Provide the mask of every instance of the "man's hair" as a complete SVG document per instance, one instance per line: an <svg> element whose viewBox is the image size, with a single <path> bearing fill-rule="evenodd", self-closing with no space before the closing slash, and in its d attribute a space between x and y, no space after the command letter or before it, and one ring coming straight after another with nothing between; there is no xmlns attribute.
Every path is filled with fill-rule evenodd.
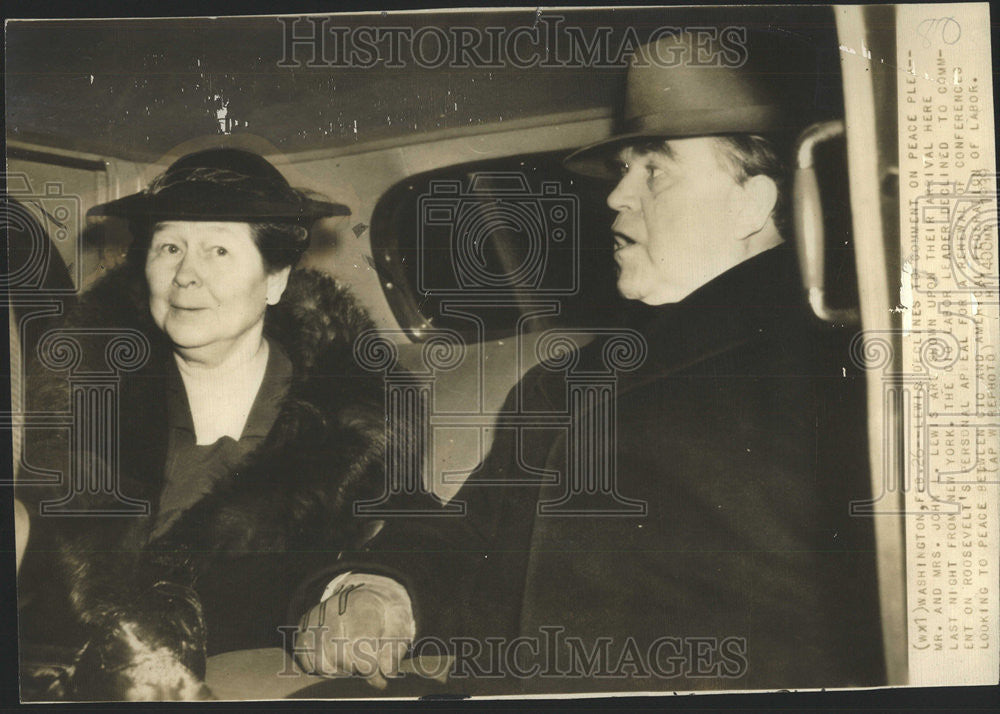
<svg viewBox="0 0 1000 714"><path fill-rule="evenodd" d="M777 199L772 214L775 225L782 238L787 238L789 205L789 172L784 148L777 138L746 134L716 136L723 158L730 169L735 180L742 186L752 176L763 175L772 179L777 187Z"/></svg>
<svg viewBox="0 0 1000 714"><path fill-rule="evenodd" d="M745 134L714 135L722 163L741 186L751 177L761 175L771 178L777 186L777 199L772 214L775 225L780 235L787 240L789 224L789 194L788 142L781 137ZM672 158L673 153L666 139L655 139L635 144L634 149L640 153L657 152Z"/></svg>

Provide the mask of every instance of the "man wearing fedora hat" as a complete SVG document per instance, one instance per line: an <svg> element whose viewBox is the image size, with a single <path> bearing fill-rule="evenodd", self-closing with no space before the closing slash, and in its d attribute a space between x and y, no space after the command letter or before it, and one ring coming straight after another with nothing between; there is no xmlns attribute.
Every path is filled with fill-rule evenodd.
<svg viewBox="0 0 1000 714"><path fill-rule="evenodd" d="M439 541L423 555L415 535L387 526L370 560L405 584L413 599L418 638L459 632L452 686L466 692L654 691L849 686L884 682L871 523L849 515L849 501L868 496L863 379L849 370L846 335L814 319L806 303L787 233L787 146L813 113L809 72L770 36L754 34L742 65L646 62L642 53L696 57L695 36L682 31L641 49L629 72L622 123L613 137L568 156L571 170L615 181L606 201L616 214L612 227L619 292L652 308L642 330L648 357L636 371L618 376L614 444L618 494L645 504L644 514L627 516L545 514L539 504L557 502L566 484L538 484L538 472L567 474L566 433L506 428L502 417L490 454L455 497L468 508L465 519L446 519L439 528L452 531L452 551L442 554ZM501 414L565 410L567 387L563 374L541 365L513 390ZM600 343L580 349L577 371L604 367Z"/></svg>

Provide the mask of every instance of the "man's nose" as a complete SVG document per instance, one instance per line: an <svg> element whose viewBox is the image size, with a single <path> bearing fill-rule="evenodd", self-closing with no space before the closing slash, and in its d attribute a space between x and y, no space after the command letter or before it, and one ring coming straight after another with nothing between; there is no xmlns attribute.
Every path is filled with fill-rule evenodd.
<svg viewBox="0 0 1000 714"><path fill-rule="evenodd" d="M201 277L197 257L195 257L191 251L186 251L177 266L173 282L181 287L197 286L201 281Z"/></svg>
<svg viewBox="0 0 1000 714"><path fill-rule="evenodd" d="M632 187L631 173L629 172L622 176L615 187L609 194L607 198L607 204L613 211L620 212L627 210L635 210L638 205L638 200L635 192Z"/></svg>

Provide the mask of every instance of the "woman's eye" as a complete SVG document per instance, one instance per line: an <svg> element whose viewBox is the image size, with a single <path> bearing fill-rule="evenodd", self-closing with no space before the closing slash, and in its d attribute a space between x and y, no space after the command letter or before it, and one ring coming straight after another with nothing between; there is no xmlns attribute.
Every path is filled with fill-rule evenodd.
<svg viewBox="0 0 1000 714"><path fill-rule="evenodd" d="M647 164L646 167L647 176L650 178L655 178L663 173L663 169L655 164Z"/></svg>
<svg viewBox="0 0 1000 714"><path fill-rule="evenodd" d="M216 247L214 250L216 255L220 257L227 255L228 255L228 250L222 247Z"/></svg>
<svg viewBox="0 0 1000 714"><path fill-rule="evenodd" d="M160 252L167 254L174 255L180 253L180 248L175 244L165 243L160 246Z"/></svg>

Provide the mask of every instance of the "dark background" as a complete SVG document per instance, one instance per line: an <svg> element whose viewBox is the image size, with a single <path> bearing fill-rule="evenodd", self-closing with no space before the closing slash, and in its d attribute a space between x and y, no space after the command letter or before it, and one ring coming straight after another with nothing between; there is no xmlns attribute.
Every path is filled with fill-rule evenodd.
<svg viewBox="0 0 1000 714"><path fill-rule="evenodd" d="M8 138L142 161L154 161L186 139L219 131L215 112L225 100L234 133L247 131L266 138L284 153L326 149L438 130L616 105L624 66L605 68L583 67L421 68L409 60L406 67L280 67L286 26L275 17L220 17L216 18L18 23L7 27L6 112ZM818 73L827 78L815 100L835 110L840 106L836 45L831 12L824 8L729 8L656 10L640 8L580 12L570 9L542 13L547 17L559 15L590 39L598 27L611 27L609 47L620 48L626 27L632 26L642 42L660 26L687 24L743 25L800 40L803 46L816 48L811 66L788 68L790 72ZM355 15L331 20L326 27L391 27L406 26L531 27L537 18L534 9L505 12L475 12L449 18L440 13ZM171 14L185 5L171 2L145 6L144 11ZM88 6L84 12L120 14L129 4ZM29 17L55 6L40 1L26 10ZM268 5L268 13L289 13L291 3ZM295 27L297 34L311 34L314 26L301 20ZM217 12L215 4L188 8L193 13ZM317 3L298 3L301 12L317 11ZM295 56L305 65L309 52L301 47ZM525 54L537 47L526 41L519 44ZM333 55L335 43L327 34L326 49ZM84 7L73 4L74 16Z"/></svg>

